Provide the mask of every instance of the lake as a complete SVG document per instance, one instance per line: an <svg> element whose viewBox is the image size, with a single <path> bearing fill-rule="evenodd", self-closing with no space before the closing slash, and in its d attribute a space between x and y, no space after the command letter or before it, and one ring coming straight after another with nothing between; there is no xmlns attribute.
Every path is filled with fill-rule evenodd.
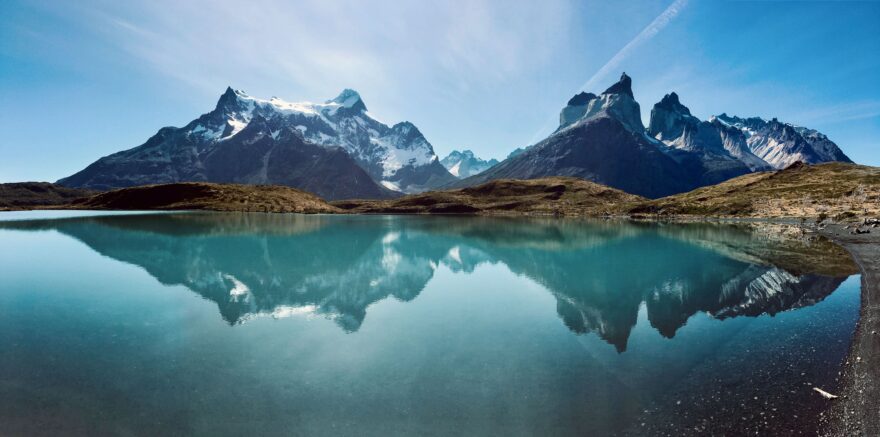
<svg viewBox="0 0 880 437"><path fill-rule="evenodd" d="M625 435L794 432L814 433L828 402L812 390L815 385L833 393L858 319L860 284L855 265L840 247L784 226L637 223L624 221L460 217L316 216L228 213L116 214L17 213L0 219L0 435Z"/></svg>

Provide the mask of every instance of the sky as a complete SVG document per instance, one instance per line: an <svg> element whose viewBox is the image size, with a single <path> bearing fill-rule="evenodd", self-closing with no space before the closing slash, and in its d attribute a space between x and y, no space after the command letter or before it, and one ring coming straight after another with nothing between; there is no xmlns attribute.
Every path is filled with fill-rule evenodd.
<svg viewBox="0 0 880 437"><path fill-rule="evenodd" d="M470 149L483 158L504 158L511 150L537 142L556 128L559 112L569 98L581 90L600 93L625 72L633 78L633 90L646 124L652 105L673 90L694 115L704 119L717 113L772 118L817 129L831 137L855 162L880 166L880 1L625 1L543 0L531 2L511 0L377 1L285 0L227 1L3 0L0 11L0 182L35 180L53 181L78 171L101 156L140 145L162 126L181 126L213 108L227 85L257 97L319 102L335 97L344 87L358 90L371 114L389 124L405 120L415 123L442 158L454 149Z"/></svg>

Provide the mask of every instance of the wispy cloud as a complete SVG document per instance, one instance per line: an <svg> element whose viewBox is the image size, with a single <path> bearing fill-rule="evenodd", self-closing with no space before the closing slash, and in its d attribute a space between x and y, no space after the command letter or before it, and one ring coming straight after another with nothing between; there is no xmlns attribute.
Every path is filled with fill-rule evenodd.
<svg viewBox="0 0 880 437"><path fill-rule="evenodd" d="M515 5L485 0L438 2L433 3L385 1L374 2L305 0L293 5L281 0L260 0L243 9L239 2L193 0L168 9L160 2L141 5L136 9L99 4L93 12L101 18L114 41L137 60L167 76L202 91L216 93L226 85L248 88L252 84L273 86L272 93L297 93L280 96L293 99L326 96L343 87L353 87L387 96L410 94L406 87L436 87L437 94L454 93L485 85L530 68L537 68L542 61L553 54L551 47L561 45L557 34L526 32L530 27L551 28L563 33L568 19L568 0L554 0L537 4L526 2ZM279 90L277 83L287 83Z"/></svg>
<svg viewBox="0 0 880 437"><path fill-rule="evenodd" d="M661 31L686 7L688 0L675 0L637 35L625 45L601 67L580 87L581 91L596 90L601 83L607 80L609 75L618 71L622 62L626 59L640 46L648 42ZM540 130L536 132L528 144L534 144L550 131L555 124L554 118L545 123Z"/></svg>
<svg viewBox="0 0 880 437"><path fill-rule="evenodd" d="M595 88L602 81L606 80L609 74L616 73L623 61L630 56L635 49L649 41L661 31L686 7L688 0L676 0L660 14L635 37L622 48L592 76L587 80L581 88L581 90L590 90Z"/></svg>

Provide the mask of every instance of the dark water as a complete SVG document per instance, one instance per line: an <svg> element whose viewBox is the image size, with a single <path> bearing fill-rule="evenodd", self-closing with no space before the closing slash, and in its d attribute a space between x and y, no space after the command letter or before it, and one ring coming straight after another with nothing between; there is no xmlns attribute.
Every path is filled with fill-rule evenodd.
<svg viewBox="0 0 880 437"><path fill-rule="evenodd" d="M814 432L826 402L811 389L814 384L832 392L857 321L860 291L854 266L837 246L796 235L782 239L783 230L734 226L638 224L618 222L421 217L345 217L244 214L174 214L83 217L0 222L0 435L371 435L410 434L574 435Z"/></svg>

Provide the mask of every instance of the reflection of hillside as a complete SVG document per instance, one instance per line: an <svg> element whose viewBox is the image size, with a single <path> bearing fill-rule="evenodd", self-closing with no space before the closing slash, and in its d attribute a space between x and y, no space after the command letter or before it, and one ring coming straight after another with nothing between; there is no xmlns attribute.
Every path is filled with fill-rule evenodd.
<svg viewBox="0 0 880 437"><path fill-rule="evenodd" d="M562 220L554 218L527 218L475 217L466 219L445 217L418 217L407 219L406 227L428 233L483 242L492 246L546 251L583 249L593 246L599 246L616 239L634 237L640 234L645 226L626 222L570 220Z"/></svg>
<svg viewBox="0 0 880 437"><path fill-rule="evenodd" d="M192 212L190 213L156 214L107 215L51 219L24 220L0 222L0 229L41 230L53 229L64 226L68 223L92 223L121 230L128 230L161 234L169 236L258 234L289 235L305 233L316 231L327 223L329 217L318 215L311 215L248 213L222 214L207 212Z"/></svg>
<svg viewBox="0 0 880 437"><path fill-rule="evenodd" d="M796 273L817 273L832 276L846 276L858 273L858 268L843 248L826 239L813 236L807 236L797 227L790 225L762 223L742 223L727 225L717 225L706 223L690 223L658 226L658 232L668 237L702 246L731 258L750 263L774 265Z"/></svg>
<svg viewBox="0 0 880 437"><path fill-rule="evenodd" d="M771 314L816 303L836 289L847 273L842 255L822 242L773 240L747 227L695 225L656 225L625 222L429 217L320 217L254 214L172 214L166 215L101 217L0 223L0 227L28 230L54 229L78 239L103 255L142 267L163 284L181 284L217 304L222 317L232 325L263 314L278 317L306 313L327 316L348 331L356 331L364 321L368 305L391 296L404 301L414 299L431 279L440 263L457 272L470 272L483 262L500 263L546 287L557 299L557 311L567 327L577 333L593 332L623 352L643 302L652 326L669 338L696 312L705 312L717 318ZM809 271L824 258L840 275ZM799 267L783 269L772 261L778 255L785 265ZM796 262L801 252L808 262Z"/></svg>

